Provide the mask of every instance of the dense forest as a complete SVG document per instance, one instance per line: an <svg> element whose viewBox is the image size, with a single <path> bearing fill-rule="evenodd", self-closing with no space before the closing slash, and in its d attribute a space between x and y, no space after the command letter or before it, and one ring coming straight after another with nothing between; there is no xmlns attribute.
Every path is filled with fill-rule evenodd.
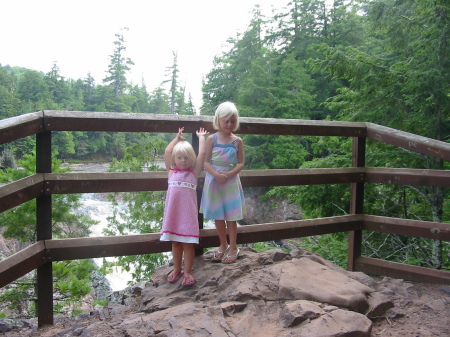
<svg viewBox="0 0 450 337"><path fill-rule="evenodd" d="M242 116L251 117L371 122L446 142L450 141L450 6L447 0L334 0L331 5L326 0L291 0L267 18L256 6L246 31L228 39L225 50L214 58L214 65L203 81L203 103L199 111L195 111L191 99L179 82L177 55L173 55L167 78L161 80L161 86L149 91L144 84L132 84L127 81L127 73L135 63L126 56L126 33L117 33L107 73L101 84L96 84L89 74L83 79L67 79L61 76L56 62L48 73L0 64L0 119L40 110L95 111L172 114L212 114L216 105L228 100L236 103ZM58 132L52 140L55 152L54 170L60 170L59 162L96 159L111 160L112 170L137 171L149 168L149 162L162 152L170 135L123 134L78 132ZM351 165L351 140L334 137L309 137L245 135L246 169L342 167ZM365 213L379 215L450 223L450 193L448 188L367 184ZM449 244L430 240L371 233L366 233L362 255L441 269L450 270ZM349 212L349 186L345 184L272 188L267 194L268 198L286 198L297 203L308 218L342 215ZM117 211L110 221L109 235L157 231L162 215L162 193L135 193L124 197L129 210L126 214ZM402 167L449 170L448 162L368 141L366 166ZM340 265L345 265L347 245L344 233L304 239L304 245ZM19 231L11 226L18 217L17 210L0 214L0 229L4 237L19 238L24 242L33 242L34 220ZM29 171L33 170L34 139L29 138L0 148ZM116 264L129 268L134 263L136 281L146 279L156 266L165 261L161 256L120 258ZM76 226L69 210L79 201L60 196L61 209L54 217L61 236L82 235L88 232L88 226L76 234L67 229ZM0 183L17 179L22 175L11 167L0 174ZM77 292L61 291L62 299L84 296L88 289ZM91 268L81 264L80 269L87 273Z"/></svg>

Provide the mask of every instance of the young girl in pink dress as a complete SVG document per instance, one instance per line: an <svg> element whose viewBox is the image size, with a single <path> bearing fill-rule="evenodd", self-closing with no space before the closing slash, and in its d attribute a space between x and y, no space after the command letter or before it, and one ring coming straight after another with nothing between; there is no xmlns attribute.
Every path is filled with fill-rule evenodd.
<svg viewBox="0 0 450 337"><path fill-rule="evenodd" d="M194 244L199 244L199 228L198 219L197 196L196 190L198 176L202 170L205 157L205 140L204 136L209 133L201 127L196 133L199 139L199 147L198 156L196 156L193 148L189 142L185 141L183 134L184 128L180 128L176 137L170 142L165 151L164 156L165 165L169 176L164 215L160 241L172 241L172 249L174 268L167 278L168 282L173 283L183 276L182 286L194 285L195 281L192 270L195 255ZM184 252L184 271L182 268L183 254Z"/></svg>

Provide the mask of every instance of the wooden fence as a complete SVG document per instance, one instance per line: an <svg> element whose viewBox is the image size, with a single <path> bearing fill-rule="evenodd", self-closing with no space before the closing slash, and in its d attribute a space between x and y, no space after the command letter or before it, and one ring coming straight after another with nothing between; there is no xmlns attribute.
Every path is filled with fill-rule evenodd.
<svg viewBox="0 0 450 337"><path fill-rule="evenodd" d="M52 194L152 191L167 190L167 176L165 172L105 173L51 173L51 132L62 131L141 132L165 132L176 133L180 126L185 126L185 132L194 134L201 126L212 131L212 116L167 115L94 112L42 111L0 120L0 145L29 136L36 136L36 174L0 187L0 213L35 198L37 207L36 216L37 235L36 243L0 262L0 288L37 268L37 284L38 299L37 310L39 325L53 324L53 309L52 262L56 261L167 252L171 250L170 242L159 242L159 234L148 234L105 237L88 237L68 239L52 239ZM251 118L241 117L240 134L352 137L353 141L352 163L346 168L270 170L243 170L240 175L243 187L261 187L299 185L348 183L351 189L349 215L315 219L242 226L238 230L238 243L250 243L294 238L340 232L349 232L348 269L409 280L442 283L450 281L450 272L390 262L361 256L362 234L364 230L450 241L450 224L383 217L364 214L364 184L373 183L445 187L450 187L450 171L395 168L365 167L366 138L444 160L450 160L450 144L370 123L363 123ZM214 229L204 229L201 225L199 249L218 246L219 242ZM203 174L198 181L200 189L204 178Z"/></svg>

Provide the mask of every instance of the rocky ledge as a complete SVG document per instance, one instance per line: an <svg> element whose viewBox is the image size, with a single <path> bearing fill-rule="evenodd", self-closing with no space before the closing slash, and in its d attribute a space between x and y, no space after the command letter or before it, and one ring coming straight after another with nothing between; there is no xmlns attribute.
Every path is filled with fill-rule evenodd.
<svg viewBox="0 0 450 337"><path fill-rule="evenodd" d="M249 248L242 248L238 261L232 265L211 262L212 254L196 257L194 268L196 284L189 287L181 287L181 280L173 284L165 280L173 267L165 266L157 269L149 282L136 285L110 295L108 305L80 315L74 320L60 320L50 329L25 326L21 329L13 329L8 336L14 336L14 330L21 336L126 336L132 337L149 336L212 336L216 337L249 336L370 336L374 320L385 315L395 304L384 294L385 288L373 278L358 272L349 272L308 251L298 249L287 253L277 249L258 253Z"/></svg>

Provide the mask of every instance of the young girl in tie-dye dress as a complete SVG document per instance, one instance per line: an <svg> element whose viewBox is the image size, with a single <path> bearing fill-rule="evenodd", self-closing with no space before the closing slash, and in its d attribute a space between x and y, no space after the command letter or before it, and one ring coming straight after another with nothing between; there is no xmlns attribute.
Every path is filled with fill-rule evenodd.
<svg viewBox="0 0 450 337"><path fill-rule="evenodd" d="M204 166L207 171L200 210L206 219L214 219L221 245L214 252L214 260L224 263L232 263L236 261L239 255L239 250L237 246L237 221L243 219L246 211L242 186L239 177L239 172L244 168L244 145L242 139L232 133L239 128L239 117L237 107L232 102L224 102L217 107L213 123L214 129L218 131L206 139L206 154ZM229 244L227 240L227 229L228 229Z"/></svg>

